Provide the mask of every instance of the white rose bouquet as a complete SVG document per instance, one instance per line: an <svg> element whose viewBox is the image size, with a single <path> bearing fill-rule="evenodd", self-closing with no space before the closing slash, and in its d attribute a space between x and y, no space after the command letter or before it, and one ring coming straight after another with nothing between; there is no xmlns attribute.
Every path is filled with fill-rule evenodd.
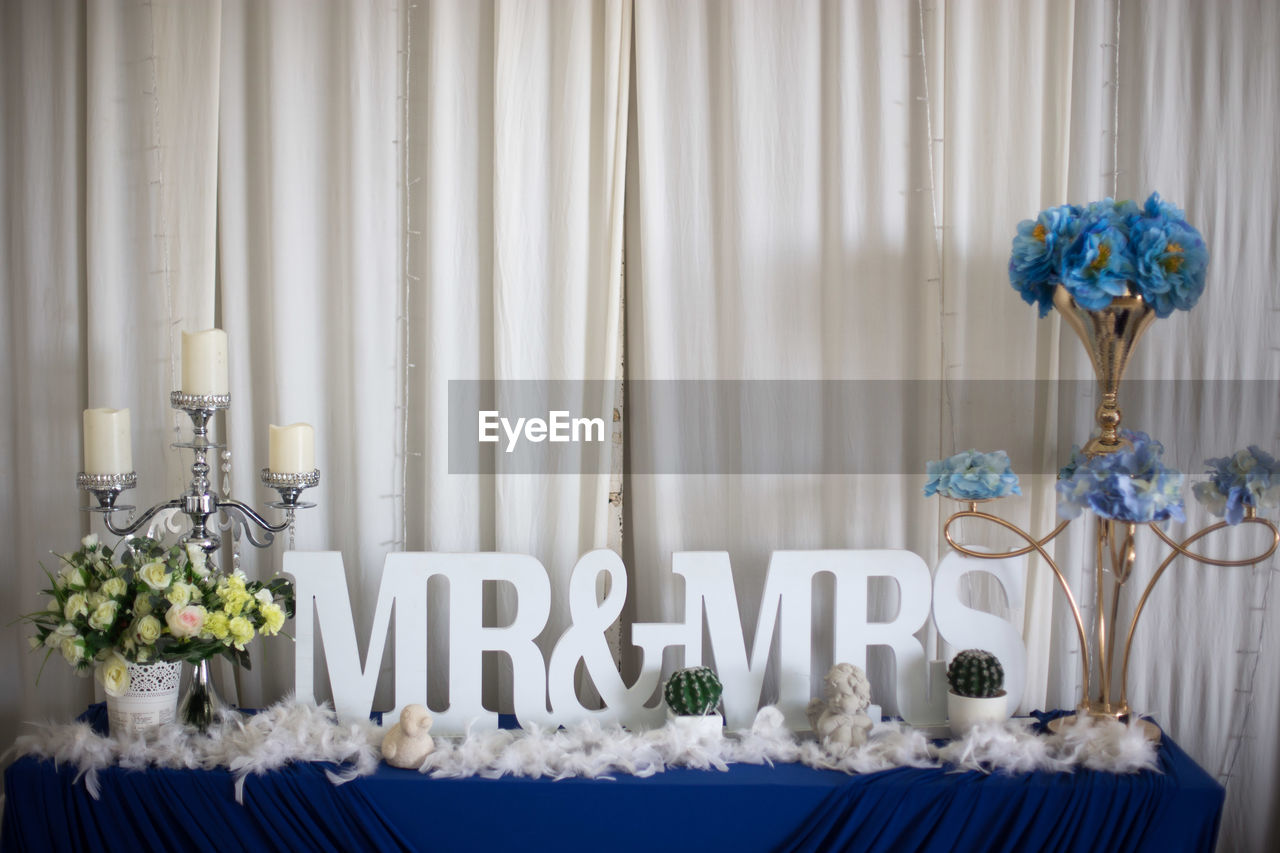
<svg viewBox="0 0 1280 853"><path fill-rule="evenodd" d="M293 584L281 576L266 582L248 581L242 573L216 575L199 547L165 546L150 538L126 539L116 554L93 534L84 538L78 551L58 556L64 564L56 576L49 571L48 608L22 617L37 628L30 642L33 649L47 648L46 659L57 651L83 676L96 668L108 694L119 695L129 688L128 664L173 659L196 663L221 654L248 670L251 663L245 646L257 635L276 635L294 612Z"/></svg>

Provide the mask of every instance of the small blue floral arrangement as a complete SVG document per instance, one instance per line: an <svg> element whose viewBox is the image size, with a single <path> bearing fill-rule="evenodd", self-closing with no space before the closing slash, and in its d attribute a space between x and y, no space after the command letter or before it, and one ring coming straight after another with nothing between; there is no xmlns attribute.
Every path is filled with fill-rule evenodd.
<svg viewBox="0 0 1280 853"><path fill-rule="evenodd" d="M1087 509L1106 519L1140 523L1170 520L1185 521L1182 496L1183 474L1162 464L1163 445L1142 432L1121 429L1121 434L1132 444L1132 448L1090 458L1085 456L1078 446L1073 447L1070 462L1060 471L1057 485L1059 514L1065 518L1074 518Z"/></svg>
<svg viewBox="0 0 1280 853"><path fill-rule="evenodd" d="M1116 296L1141 295L1161 319L1176 310L1188 310L1195 305L1203 291L1209 254L1199 231L1185 221L1184 212L1153 193L1141 208L1133 201L1116 202L1109 198L1085 206L1063 205L1042 211L1035 219L1018 223L1009 264L1010 282L1027 304L1038 305L1040 318L1049 313L1056 284L1063 284L1081 307L1092 311L1106 308ZM1138 293L1130 293L1130 283Z"/></svg>
<svg viewBox="0 0 1280 853"><path fill-rule="evenodd" d="M1230 457L1205 460L1211 479L1193 485L1193 494L1214 516L1225 517L1228 524L1235 525L1242 521L1246 507L1260 509L1280 506L1280 462L1257 446L1251 444L1247 449L1239 451Z"/></svg>
<svg viewBox="0 0 1280 853"><path fill-rule="evenodd" d="M1008 455L1003 450L986 453L971 450L956 454L946 459L928 461L927 466L928 480L924 488L924 497L936 495L966 501L989 499L1021 494L1017 475L1012 470Z"/></svg>

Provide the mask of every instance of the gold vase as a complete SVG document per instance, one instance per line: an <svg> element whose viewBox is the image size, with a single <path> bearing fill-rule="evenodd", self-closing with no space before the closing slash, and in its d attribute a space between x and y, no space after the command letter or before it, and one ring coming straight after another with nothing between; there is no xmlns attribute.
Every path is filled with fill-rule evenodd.
<svg viewBox="0 0 1280 853"><path fill-rule="evenodd" d="M1095 310L1082 308L1063 285L1059 284L1055 289L1052 303L1081 339L1090 357L1101 391L1101 401L1095 413L1100 433L1088 441L1083 450L1089 457L1112 452L1130 446L1118 433L1122 413L1117 403L1119 386L1134 346L1156 317L1154 309L1139 295L1114 297L1109 307Z"/></svg>

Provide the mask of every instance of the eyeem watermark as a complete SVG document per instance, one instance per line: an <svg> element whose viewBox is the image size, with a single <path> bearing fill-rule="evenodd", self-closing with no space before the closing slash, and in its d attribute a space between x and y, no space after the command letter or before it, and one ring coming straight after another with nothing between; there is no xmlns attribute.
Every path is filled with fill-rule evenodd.
<svg viewBox="0 0 1280 853"><path fill-rule="evenodd" d="M628 380L623 397L613 380L448 380L448 470L450 474L507 475L603 475L622 464L631 475L910 475L923 483L926 461L966 448L1006 450L1019 475L1056 475L1075 444L1082 444L1096 427L1097 382L1082 380ZM1280 400L1275 380L1128 380L1121 389L1122 427L1145 431L1165 445L1165 464L1199 477L1205 459L1223 457L1251 444L1280 448Z"/></svg>
<svg viewBox="0 0 1280 853"><path fill-rule="evenodd" d="M482 443L498 443L502 437L499 431L506 437L505 453L513 452L521 438L532 443L546 441L558 443L604 442L606 432L604 418L570 417L570 412L566 410L551 411L546 419L539 417L519 417L513 422L495 410L483 410L478 413L478 441Z"/></svg>

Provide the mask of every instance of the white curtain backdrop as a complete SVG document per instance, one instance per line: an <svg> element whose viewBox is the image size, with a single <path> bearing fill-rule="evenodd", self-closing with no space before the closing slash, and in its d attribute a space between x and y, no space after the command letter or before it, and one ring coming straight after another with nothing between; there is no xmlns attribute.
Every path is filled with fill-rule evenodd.
<svg viewBox="0 0 1280 853"><path fill-rule="evenodd" d="M1006 284L1007 250L1016 222L1053 203L1163 193L1203 231L1213 257L1202 304L1152 327L1130 368L1129 380L1280 380L1277 215L1280 9L1265 0L893 2L466 2L369 3L0 1L0 325L6 341L0 371L0 540L6 544L4 623L40 605L38 565L98 524L77 511L81 409L130 407L140 485L129 500L145 506L180 491L189 459L167 446L186 426L166 403L177 382L180 332L218 325L230 332L233 409L218 429L232 452L217 484L260 506L267 423L313 422L323 483L297 526L297 547L343 551L360 636L366 636L384 556L393 549L531 552L549 568L554 592L546 649L567 623L566 579L579 554L608 541L608 458L590 474L451 474L447 429L449 380L617 378L625 210L627 380L898 380L908 391L874 434L849 435L838 412L816 424L773 418L747 427L739 409L708 412L722 441L672 435L662 407L628 410L625 557L633 581L628 616L646 622L682 617L682 590L670 574L674 550L729 550L749 642L770 551L797 548L909 548L936 564L944 507L920 497L924 459L902 460L923 443L934 457L964 449L977 429L987 449L1023 442L1022 469L1050 473L1088 429L1065 384L997 422L963 402L971 381L1088 379L1084 350L1054 315L1039 321ZM1154 595L1138 637L1129 695L1229 788L1222 849L1264 849L1280 835L1269 814L1280 792L1274 719L1280 712L1280 626L1273 617L1273 562L1250 571L1177 565ZM1071 706L1079 696L1075 632L1045 566L1030 565L1021 624L1031 666L1021 708ZM0 648L0 742L9 743L24 720L75 714L95 693L61 664L26 652L26 629L12 627ZM870 442L890 465L873 475L652 473L643 463L658 451L747 471L751 442L785 443L789 459L816 459ZM292 682L292 648L277 642L254 649L254 671L224 685L248 705L276 700ZM1050 475L1031 476L1005 516L1040 532L1055 523ZM1248 418L1248 413L1169 398L1139 427ZM1054 552L1088 600L1081 525ZM256 577L278 569L282 545L263 553L243 545L239 560ZM873 619L896 611L896 591L884 587L872 603ZM873 682L884 691L893 658L872 654ZM974 583L973 599L1004 613L1001 596ZM830 642L831 613L818 607L817 640ZM490 618L509 619L513 603L495 593ZM1156 543L1147 539L1137 581L1150 575ZM490 702L505 700L505 675L488 686ZM1195 447L1196 460L1235 448ZM1276 450L1275 431L1249 438ZM1192 508L1187 531L1209 520Z"/></svg>

